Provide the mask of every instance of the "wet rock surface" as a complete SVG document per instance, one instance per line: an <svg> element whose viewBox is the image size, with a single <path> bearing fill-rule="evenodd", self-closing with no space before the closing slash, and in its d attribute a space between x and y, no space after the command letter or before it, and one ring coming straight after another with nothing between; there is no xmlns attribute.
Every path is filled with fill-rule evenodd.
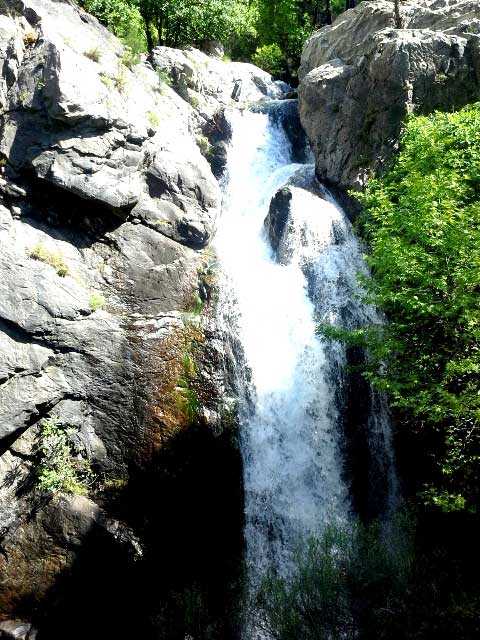
<svg viewBox="0 0 480 640"><path fill-rule="evenodd" d="M319 178L342 188L361 188L373 171L383 168L397 147L403 121L410 112L426 114L438 109L445 110L461 107L478 99L480 95L480 7L474 0L427 0L402 3L403 29L395 29L393 2L382 0L376 2L364 2L343 14L330 26L325 27L314 34L304 48L300 73L299 99L301 120L314 151Z"/></svg>
<svg viewBox="0 0 480 640"><path fill-rule="evenodd" d="M222 170L221 154L229 135L223 111L236 101L281 95L281 87L253 65L229 63L196 51L155 50L151 62L128 63L122 45L93 18L69 0L15 0L0 7L0 508L0 637L36 638L27 621L39 622L39 638L64 637L64 623L80 594L86 607L103 607L106 616L131 600L129 620L143 614L145 638L158 629L158 595L148 601L149 566L162 574L167 546L172 562L161 587L167 600L166 581L194 581L186 565L176 574L174 560L181 544L191 544L178 533L196 526L202 507L212 510L211 521L192 547L192 563L202 545L208 560L213 528L226 537L220 547L241 546L239 464L225 399L229 392L222 336L215 324L210 244L220 204L220 190L200 141L204 135L221 155L209 157L218 176ZM90 463L94 478L86 496L52 495L39 491L37 471L44 419L53 417L70 435L73 455ZM183 506L189 514L179 512L166 492L152 502L151 486L174 492L173 478L184 490ZM119 621L115 629L99 626L97 637L131 637L129 629ZM165 542L152 560L150 544L161 529ZM79 624L70 637L85 637L86 627ZM219 517L225 508L232 513L227 524ZM186 486L196 482L198 491L188 496ZM193 451L184 444L191 439L196 443ZM141 574L144 588L134 586ZM224 560L234 556L230 548Z"/></svg>

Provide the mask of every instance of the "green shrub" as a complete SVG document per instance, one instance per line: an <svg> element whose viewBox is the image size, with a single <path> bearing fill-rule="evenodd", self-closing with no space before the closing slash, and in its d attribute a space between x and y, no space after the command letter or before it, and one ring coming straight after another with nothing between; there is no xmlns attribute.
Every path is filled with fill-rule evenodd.
<svg viewBox="0 0 480 640"><path fill-rule="evenodd" d="M30 250L29 255L30 258L43 262L53 267L60 277L65 277L69 272L68 267L64 261L63 256L59 253L55 253L47 249L42 243L39 243Z"/></svg>
<svg viewBox="0 0 480 640"><path fill-rule="evenodd" d="M138 52L134 52L129 46L126 46L122 55L121 60L122 64L131 70L135 66L140 63L140 55Z"/></svg>
<svg viewBox="0 0 480 640"><path fill-rule="evenodd" d="M165 84L171 87L173 83L172 79L170 75L166 70L160 69L158 71L157 69L157 74L160 84Z"/></svg>
<svg viewBox="0 0 480 640"><path fill-rule="evenodd" d="M38 448L39 463L37 469L37 487L42 491L53 493L59 492L84 495L88 492L88 487L92 480L92 472L88 460L75 456L71 442L71 438L75 430L65 428L54 418L42 420Z"/></svg>
<svg viewBox="0 0 480 640"><path fill-rule="evenodd" d="M193 354L190 350L193 345L189 345L182 358L182 376L177 380L176 393L176 400L180 411L185 414L189 421L194 421L197 416L200 407L198 397L196 392L192 387L192 383L196 378L197 374L197 370Z"/></svg>
<svg viewBox="0 0 480 640"><path fill-rule="evenodd" d="M278 76L283 72L285 65L285 58L283 53L278 44L274 43L273 44L269 44L258 47L252 57L252 62L259 67L274 76Z"/></svg>
<svg viewBox="0 0 480 640"><path fill-rule="evenodd" d="M212 152L212 146L209 141L207 137L203 135L197 135L196 140L197 144L201 152L204 157L208 158L211 156Z"/></svg>
<svg viewBox="0 0 480 640"><path fill-rule="evenodd" d="M147 117L150 124L153 128L158 128L160 124L160 119L157 113L153 112L154 111L150 111L147 113Z"/></svg>
<svg viewBox="0 0 480 640"><path fill-rule="evenodd" d="M188 99L191 106L195 109L197 109L199 105L199 99L195 94L191 93L189 93L189 95Z"/></svg>
<svg viewBox="0 0 480 640"><path fill-rule="evenodd" d="M110 30L121 39L123 43L127 46L135 53L143 52L147 50L146 36L144 30L143 20L137 7L126 0L81 0L82 6L101 21Z"/></svg>
<svg viewBox="0 0 480 640"><path fill-rule="evenodd" d="M95 292L90 296L89 305L92 311L96 311L104 307L105 303L105 299L103 295L100 294Z"/></svg>
<svg viewBox="0 0 480 640"><path fill-rule="evenodd" d="M407 124L398 158L384 176L371 181L365 191L357 196L365 209L358 225L369 246L368 262L374 278L365 281L369 299L387 314L389 322L380 334L370 331L366 341L374 358L368 376L380 388L386 391L404 427L428 446L429 460L435 463L434 476L425 479L427 485L423 497L445 510L475 509L480 497L480 115L480 104L475 104L455 113L437 113L428 117L411 117Z"/></svg>

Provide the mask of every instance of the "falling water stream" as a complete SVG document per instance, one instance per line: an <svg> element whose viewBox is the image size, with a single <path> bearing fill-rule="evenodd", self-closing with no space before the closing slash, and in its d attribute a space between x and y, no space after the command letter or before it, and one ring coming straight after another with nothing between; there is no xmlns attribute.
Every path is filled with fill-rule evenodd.
<svg viewBox="0 0 480 640"><path fill-rule="evenodd" d="M344 213L327 192L318 185L316 190L301 185L315 183L313 166L292 163L292 147L281 123L267 113L233 110L229 115L232 131L224 183L224 210L215 241L223 278L221 306L223 317L242 345L244 367L250 372L251 410L243 412L240 436L244 470L246 562L252 584L269 568L288 576L293 553L300 539L319 533L328 521L348 521L352 508L342 457L341 401L346 361L344 346L320 338L317 329L319 322L348 327L377 321L374 310L362 303L358 295L357 273L365 270L359 244ZM272 249L264 224L273 195L288 182L291 186L290 214L276 253ZM386 467L390 466L388 416L383 406L371 424L372 440L380 442Z"/></svg>

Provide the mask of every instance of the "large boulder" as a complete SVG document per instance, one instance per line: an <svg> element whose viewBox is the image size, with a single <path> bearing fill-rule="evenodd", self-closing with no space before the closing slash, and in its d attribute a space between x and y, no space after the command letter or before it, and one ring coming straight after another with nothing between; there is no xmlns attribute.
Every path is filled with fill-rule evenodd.
<svg viewBox="0 0 480 640"><path fill-rule="evenodd" d="M381 0L364 2L343 14L331 25L316 32L305 45L302 57L299 93L301 119L314 151L319 178L343 188L361 188L373 171L381 169L396 149L403 122L409 113L427 114L437 109L448 110L461 107L480 98L480 5L475 0L416 0L401 4L404 25L403 29L394 29L393 1Z"/></svg>

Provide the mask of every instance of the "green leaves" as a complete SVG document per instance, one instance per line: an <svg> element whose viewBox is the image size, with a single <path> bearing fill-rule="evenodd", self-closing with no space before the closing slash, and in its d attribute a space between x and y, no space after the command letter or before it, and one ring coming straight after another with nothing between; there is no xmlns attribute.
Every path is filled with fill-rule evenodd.
<svg viewBox="0 0 480 640"><path fill-rule="evenodd" d="M448 505L469 508L478 501L480 433L480 174L480 105L476 104L455 113L437 113L428 117L411 117L407 124L399 155L394 165L383 177L372 180L364 192L357 196L365 208L358 225L370 248L368 262L374 277L365 283L370 299L388 315L389 321L385 342L391 349L384 349L385 375L381 378L372 371L370 378L390 390L393 404L405 415L408 422L422 425L422 429L440 429L449 435L435 453L437 475L423 495L442 508ZM370 340L371 350L378 355L378 345Z"/></svg>
<svg viewBox="0 0 480 640"><path fill-rule="evenodd" d="M89 461L74 453L71 441L75 431L62 426L56 419L50 418L42 421L38 447L39 463L37 470L37 487L42 491L53 493L59 492L84 495L88 492L88 487L93 478Z"/></svg>

